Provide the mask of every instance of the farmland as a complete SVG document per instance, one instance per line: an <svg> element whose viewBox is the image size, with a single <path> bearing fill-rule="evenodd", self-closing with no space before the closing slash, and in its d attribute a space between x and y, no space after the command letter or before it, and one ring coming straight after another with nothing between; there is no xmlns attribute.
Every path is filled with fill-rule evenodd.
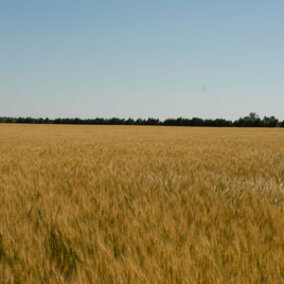
<svg viewBox="0 0 284 284"><path fill-rule="evenodd" d="M258 128L212 128L141 126L73 126L51 125L20 125L0 124L0 282L11 283L284 283L284 130L277 128L270 129Z"/></svg>

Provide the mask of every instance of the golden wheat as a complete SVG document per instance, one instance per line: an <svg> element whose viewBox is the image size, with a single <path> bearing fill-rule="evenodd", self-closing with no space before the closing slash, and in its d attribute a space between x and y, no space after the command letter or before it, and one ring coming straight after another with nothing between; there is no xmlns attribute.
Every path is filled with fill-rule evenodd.
<svg viewBox="0 0 284 284"><path fill-rule="evenodd" d="M7 283L284 283L284 129L190 128L172 127L107 126L8 125L0 125L0 282Z"/></svg>

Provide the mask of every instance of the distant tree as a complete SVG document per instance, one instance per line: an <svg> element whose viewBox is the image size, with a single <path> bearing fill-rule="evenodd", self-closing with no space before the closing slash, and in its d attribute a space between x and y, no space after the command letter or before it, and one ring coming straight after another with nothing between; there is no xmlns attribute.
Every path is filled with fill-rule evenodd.
<svg viewBox="0 0 284 284"><path fill-rule="evenodd" d="M237 120L233 123L234 126L245 127L256 127L263 126L263 124L261 120L257 114L253 112L252 111L249 115L244 117Z"/></svg>
<svg viewBox="0 0 284 284"><path fill-rule="evenodd" d="M131 118L128 118L125 122L126 125L132 125L136 122Z"/></svg>
<svg viewBox="0 0 284 284"><path fill-rule="evenodd" d="M143 121L141 118L139 118L135 121L135 125L142 125Z"/></svg>
<svg viewBox="0 0 284 284"><path fill-rule="evenodd" d="M147 125L159 125L160 121L159 123L159 119L151 118L146 119L148 120L144 120L144 124Z"/></svg>
<svg viewBox="0 0 284 284"><path fill-rule="evenodd" d="M252 120L256 120L260 119L258 115L254 112L252 112L249 114L249 118Z"/></svg>
<svg viewBox="0 0 284 284"><path fill-rule="evenodd" d="M98 125L154 125L177 126L203 126L226 127L232 127L230 126L239 127L284 127L284 121L280 122L278 119L273 116L265 116L262 120L255 112L251 112L249 115L238 119L238 120L233 121L220 118L214 119L203 119L196 117L190 118L192 119L179 117L177 118L169 118L162 121L158 119L149 117L151 118L145 119L139 118L135 120L129 117L127 120L115 117L111 118L95 118L91 119L69 118L59 118L51 119L47 118L17 117L0 117L0 123L28 123L51 124L75 124Z"/></svg>
<svg viewBox="0 0 284 284"><path fill-rule="evenodd" d="M270 117L265 116L263 119L264 125L266 127L275 127L277 126L279 121L274 116L270 116Z"/></svg>

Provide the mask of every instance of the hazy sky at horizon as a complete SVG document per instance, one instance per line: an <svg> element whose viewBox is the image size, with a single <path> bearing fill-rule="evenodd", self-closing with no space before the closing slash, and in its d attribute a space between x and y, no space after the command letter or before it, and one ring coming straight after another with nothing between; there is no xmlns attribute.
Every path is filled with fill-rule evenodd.
<svg viewBox="0 0 284 284"><path fill-rule="evenodd" d="M240 0L236 1L188 0L117 1L33 0L2 0L0 7L0 116L67 117L156 117L162 119L169 117L193 117L212 118L221 117L229 119L235 119L252 111L256 112L261 116L270 114L284 120L284 0Z"/></svg>

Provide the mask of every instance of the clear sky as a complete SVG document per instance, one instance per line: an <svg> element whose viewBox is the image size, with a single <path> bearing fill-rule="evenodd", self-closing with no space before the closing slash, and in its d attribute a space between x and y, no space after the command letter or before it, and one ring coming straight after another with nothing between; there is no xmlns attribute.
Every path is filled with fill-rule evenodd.
<svg viewBox="0 0 284 284"><path fill-rule="evenodd" d="M270 114L284 120L284 0L197 0L193 1L187 0L100 0L0 0L0 116L67 117L91 118L96 117L156 117L162 119L169 117L194 117L235 119L255 111L261 116Z"/></svg>

